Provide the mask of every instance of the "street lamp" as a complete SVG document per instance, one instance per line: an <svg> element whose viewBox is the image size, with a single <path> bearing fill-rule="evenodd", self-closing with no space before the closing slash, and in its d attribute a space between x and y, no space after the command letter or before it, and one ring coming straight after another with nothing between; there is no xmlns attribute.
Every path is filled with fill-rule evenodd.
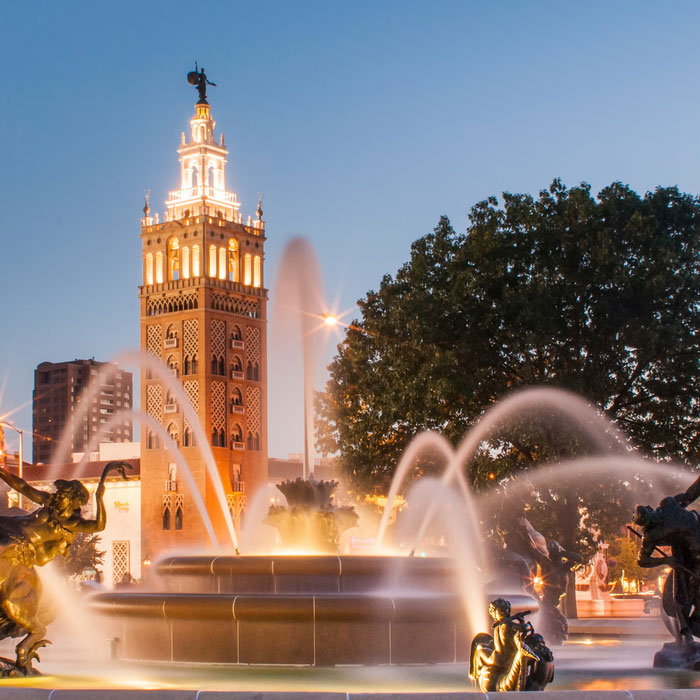
<svg viewBox="0 0 700 700"><path fill-rule="evenodd" d="M8 428L15 431L19 436L18 465L18 475L20 479L23 477L23 431L11 424L5 421L0 421L0 457L5 467L7 466L6 453L4 446L4 428ZM22 496L20 493L19 502L20 509L22 507Z"/></svg>

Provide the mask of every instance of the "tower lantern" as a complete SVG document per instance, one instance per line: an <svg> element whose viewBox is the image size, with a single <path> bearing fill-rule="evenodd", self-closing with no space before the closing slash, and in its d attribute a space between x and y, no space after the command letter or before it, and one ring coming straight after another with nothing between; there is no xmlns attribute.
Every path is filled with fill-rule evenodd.
<svg viewBox="0 0 700 700"><path fill-rule="evenodd" d="M188 74L188 81L197 87L200 97L190 124L190 139L182 138L178 151L180 163L180 188L168 194L164 221L159 223L145 206L141 229L143 264L143 284L140 288L142 349L162 359L190 400L206 433L235 523L239 524L247 499L255 489L267 482L267 362L266 313L267 291L264 287L264 259L265 227L260 214L244 226L237 194L226 189L225 169L228 155L223 136L217 141L210 106L206 99L206 85L211 85L202 70ZM206 544L206 531L183 475L178 475L176 462L154 430L144 430L142 437L142 547L144 556L151 557L164 549L189 544ZM141 408L157 420L181 449L223 544L226 528L212 484L207 477L201 445L197 445L193 429L166 382L144 368L141 378Z"/></svg>

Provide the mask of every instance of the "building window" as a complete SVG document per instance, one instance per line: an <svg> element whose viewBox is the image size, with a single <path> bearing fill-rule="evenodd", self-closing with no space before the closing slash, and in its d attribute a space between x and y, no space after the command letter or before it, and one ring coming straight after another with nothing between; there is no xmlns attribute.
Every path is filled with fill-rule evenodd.
<svg viewBox="0 0 700 700"><path fill-rule="evenodd" d="M179 241L177 237L172 237L168 243L168 276L169 280L176 280L180 279L180 258Z"/></svg>
<svg viewBox="0 0 700 700"><path fill-rule="evenodd" d="M112 545L113 567L113 574L112 579L113 585L117 585L131 582L130 565L130 545L129 541L113 541Z"/></svg>
<svg viewBox="0 0 700 700"><path fill-rule="evenodd" d="M229 239L228 252L228 277L230 281L237 282L239 281L239 245L237 240L233 239Z"/></svg>
<svg viewBox="0 0 700 700"><path fill-rule="evenodd" d="M162 527L163 531L171 529L171 517L172 497L169 495L164 495L162 505Z"/></svg>

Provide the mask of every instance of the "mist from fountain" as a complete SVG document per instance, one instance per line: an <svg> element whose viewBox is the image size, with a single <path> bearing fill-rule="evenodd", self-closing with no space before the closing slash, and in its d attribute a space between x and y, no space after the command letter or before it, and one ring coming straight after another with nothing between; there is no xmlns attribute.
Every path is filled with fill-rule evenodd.
<svg viewBox="0 0 700 700"><path fill-rule="evenodd" d="M450 457L441 479L448 483L456 478L467 501L471 500L470 489L467 484L464 473L480 445L490 437L496 428L521 415L525 412L554 411L570 420L573 424L601 453L612 448L621 448L620 453L631 448L621 432L579 396L565 390L549 387L539 387L523 390L490 407L469 431L454 451L447 442L443 443L430 438L430 445L439 444L443 454L448 454L445 444L449 447ZM401 461L393 479L378 536L378 542L382 540L384 533L383 527L391 510L396 495L422 444L413 449L413 443L424 435L433 435L433 433L425 433L414 439ZM417 534L416 542L420 541L438 505L436 499L426 511L424 522Z"/></svg>
<svg viewBox="0 0 700 700"><path fill-rule="evenodd" d="M178 473L183 475L203 523L212 546L217 546L217 541L214 526L207 510L206 505L194 479L192 472L178 445L169 434L164 426L152 416L142 411L131 409L121 409L111 416L90 439L85 453L78 464L76 476L79 478L90 457L90 453L96 450L102 435L109 432L113 426L120 424L124 419L135 419L155 432L162 441L174 460L178 468Z"/></svg>
<svg viewBox="0 0 700 700"><path fill-rule="evenodd" d="M443 480L430 477L423 477L414 484L407 496L407 501L419 514L429 504L439 500L440 508L436 515L441 531L445 532L448 551L456 566L457 586L469 629L474 631L489 629L489 622L487 612L488 607L483 583L488 579L485 569L480 527L474 528L473 500L466 501Z"/></svg>
<svg viewBox="0 0 700 700"><path fill-rule="evenodd" d="M315 337L321 315L320 311L326 308L323 299L320 269L315 252L308 240L302 237L295 237L289 241L283 250L277 276L273 298L283 300L276 303L274 320L278 328L287 328L292 332L299 332L301 342L303 378L303 436L304 458L303 477L308 478L314 471L314 393L313 382Z"/></svg>
<svg viewBox="0 0 700 700"><path fill-rule="evenodd" d="M109 363L100 367L81 396L80 401L74 412L73 422L80 424L87 413L90 404L97 395L101 385L116 373L119 363L126 365L132 364L141 366L161 380L174 396L194 434L195 444L204 458L207 473L211 481L219 508L230 538L230 543L235 551L239 551L238 539L228 506L224 488L207 436L191 403L182 385L167 366L159 359L150 353L136 350L122 352L114 358L114 364ZM54 452L47 479L53 480L57 478L62 464L68 461L71 438L71 423L67 422L61 434L57 447ZM191 473L185 459L181 458L177 466L183 469L183 474L191 478ZM210 528L207 532L215 545L219 544L210 520L207 515ZM171 452L175 457L177 446L168 435L166 443L171 446ZM202 501L201 496L196 488L192 491L194 497ZM162 437L163 425L155 429ZM152 426L156 425L148 418L144 418Z"/></svg>

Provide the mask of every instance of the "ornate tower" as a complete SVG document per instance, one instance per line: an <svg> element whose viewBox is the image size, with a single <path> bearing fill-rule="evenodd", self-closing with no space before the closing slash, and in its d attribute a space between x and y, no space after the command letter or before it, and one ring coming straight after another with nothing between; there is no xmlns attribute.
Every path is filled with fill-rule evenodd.
<svg viewBox="0 0 700 700"><path fill-rule="evenodd" d="M143 284L140 288L141 348L165 361L189 398L207 435L227 496L228 506L238 526L247 496L267 481L267 384L266 313L267 291L263 286L265 226L259 201L255 218L243 222L237 195L226 190L225 169L228 154L222 137L216 141L210 108L200 86L200 100L196 105L189 140L183 132L179 149L180 189L169 193L164 221L151 217L147 200L142 221ZM166 548L208 543L204 525L184 479L156 431L143 428L141 456L143 557L149 558ZM206 473L204 459L185 415L165 383L144 368L141 379L141 407L161 424L181 448L219 535L225 532L220 508Z"/></svg>

